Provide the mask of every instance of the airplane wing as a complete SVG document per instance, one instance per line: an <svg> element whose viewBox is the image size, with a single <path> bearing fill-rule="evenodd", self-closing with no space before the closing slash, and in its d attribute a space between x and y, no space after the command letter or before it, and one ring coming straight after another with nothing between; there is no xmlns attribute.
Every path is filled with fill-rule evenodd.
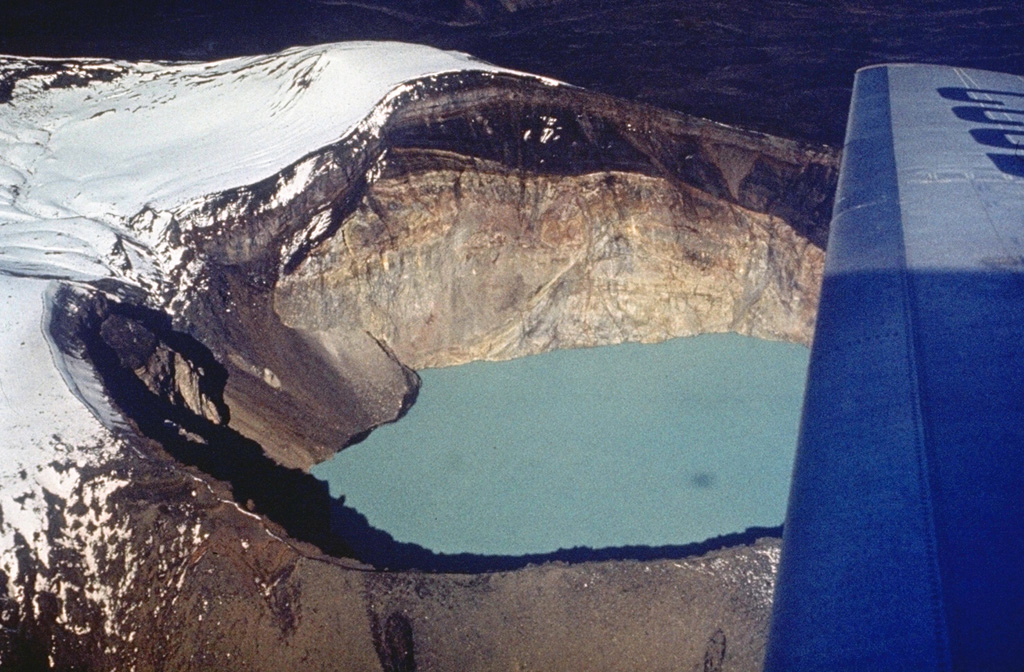
<svg viewBox="0 0 1024 672"><path fill-rule="evenodd" d="M861 69L856 78L832 223L766 655L766 670L779 672L869 670L1024 670L1024 77L940 66L884 65Z"/></svg>

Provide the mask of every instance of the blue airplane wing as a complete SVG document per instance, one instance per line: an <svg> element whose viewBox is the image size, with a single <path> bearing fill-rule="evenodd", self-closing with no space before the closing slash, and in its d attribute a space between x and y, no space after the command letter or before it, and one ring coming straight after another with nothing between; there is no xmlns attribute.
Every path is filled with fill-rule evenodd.
<svg viewBox="0 0 1024 672"><path fill-rule="evenodd" d="M834 210L766 655L766 669L773 672L869 670L1024 670L1024 77L940 66L886 65L862 69L856 77Z"/></svg>

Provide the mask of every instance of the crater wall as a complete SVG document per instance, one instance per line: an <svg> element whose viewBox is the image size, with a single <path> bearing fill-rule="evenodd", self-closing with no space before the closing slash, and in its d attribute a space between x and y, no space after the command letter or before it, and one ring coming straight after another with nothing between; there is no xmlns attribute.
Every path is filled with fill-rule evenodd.
<svg viewBox="0 0 1024 672"><path fill-rule="evenodd" d="M835 152L678 115L589 92L506 75L459 75L424 80L393 101L383 126L319 151L262 183L219 195L194 211L180 213L184 241L203 263L204 286L186 289L182 325L213 351L229 372L224 395L233 428L257 442L279 463L302 469L324 459L374 427L401 415L417 392L416 368L450 365L481 358L503 359L549 350L725 331L807 343L812 330L838 159ZM277 187L307 174L306 185L284 200Z"/></svg>
<svg viewBox="0 0 1024 672"><path fill-rule="evenodd" d="M456 364L478 359L505 359L561 348L594 346L629 341L651 341L710 332L732 331L768 338L809 343L816 307L824 253L779 217L753 211L662 177L614 170L573 176L511 171L491 162L407 150L388 155L382 177L373 183L334 237L317 246L294 272L279 279L273 305L285 324L313 337L329 349L339 349L355 332L366 331L388 345L401 362L415 369Z"/></svg>

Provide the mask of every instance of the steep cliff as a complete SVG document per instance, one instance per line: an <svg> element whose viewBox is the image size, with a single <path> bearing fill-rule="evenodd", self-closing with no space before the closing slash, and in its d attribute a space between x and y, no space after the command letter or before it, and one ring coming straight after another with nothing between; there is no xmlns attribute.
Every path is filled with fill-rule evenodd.
<svg viewBox="0 0 1024 672"><path fill-rule="evenodd" d="M225 395L235 427L284 465L304 468L334 452L365 431L404 412L418 385L410 369L518 356L561 347L593 346L630 340L649 341L715 331L736 331L768 338L810 342L837 157L829 151L675 115L588 92L500 74L464 75L429 79L396 102L380 133L324 149L262 184L226 194L181 217L189 233L183 235L202 261L206 280L201 291L184 290L190 332L211 348L230 371ZM279 198L280 188L303 175L306 185L287 202Z"/></svg>
<svg viewBox="0 0 1024 672"><path fill-rule="evenodd" d="M327 348L341 350L356 332L366 331L389 346L399 360L414 369L463 363L475 359L503 359L560 348L655 340L709 332L730 331L808 343L816 308L823 253L779 218L758 213L664 178L617 171L565 176L510 171L492 163L433 153L389 153L382 176L369 187L358 207L335 236L318 246L293 273L280 278L274 304L284 323L313 336Z"/></svg>

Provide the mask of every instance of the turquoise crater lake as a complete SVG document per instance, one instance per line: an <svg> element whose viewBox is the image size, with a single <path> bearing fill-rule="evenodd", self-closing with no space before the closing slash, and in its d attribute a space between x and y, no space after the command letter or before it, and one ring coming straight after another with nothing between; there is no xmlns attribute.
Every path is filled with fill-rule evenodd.
<svg viewBox="0 0 1024 672"><path fill-rule="evenodd" d="M346 505L364 515L373 527L441 554L524 555L575 547L667 546L694 543L755 527L779 526L784 518L808 358L807 347L729 334L709 334L654 344L628 344L553 352L502 362L483 362L423 371L420 395L404 419L377 429L368 438L312 469L312 474L328 482L332 496L344 496Z"/></svg>

